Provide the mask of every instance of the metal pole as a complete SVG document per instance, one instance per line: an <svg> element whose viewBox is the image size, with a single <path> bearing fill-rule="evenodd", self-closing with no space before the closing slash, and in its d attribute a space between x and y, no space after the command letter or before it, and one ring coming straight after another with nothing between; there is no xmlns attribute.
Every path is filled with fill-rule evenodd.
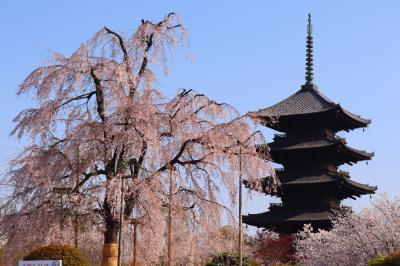
<svg viewBox="0 0 400 266"><path fill-rule="evenodd" d="M172 179L173 169L171 166L169 176L169 195L168 222L168 266L171 266L172 258L172 194L173 186Z"/></svg>
<svg viewBox="0 0 400 266"><path fill-rule="evenodd" d="M123 209L124 191L124 180L122 176L121 179L121 189L120 208L120 215L119 220L120 224L119 229L118 250L118 266L121 266L122 264L122 237L123 219Z"/></svg>
<svg viewBox="0 0 400 266"><path fill-rule="evenodd" d="M239 250L239 266L242 266L243 258L243 246L242 239L243 235L242 228L242 164L241 149L240 147L239 160L239 244L238 242Z"/></svg>

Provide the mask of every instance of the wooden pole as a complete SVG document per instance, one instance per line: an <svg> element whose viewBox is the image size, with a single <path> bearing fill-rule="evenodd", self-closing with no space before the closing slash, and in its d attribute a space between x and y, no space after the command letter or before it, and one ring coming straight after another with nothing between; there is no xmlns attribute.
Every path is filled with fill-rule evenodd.
<svg viewBox="0 0 400 266"><path fill-rule="evenodd" d="M74 235L75 237L74 242L74 246L77 250L78 249L78 245L79 239L78 241L79 235L79 218L78 213L75 213L74 226Z"/></svg>
<svg viewBox="0 0 400 266"><path fill-rule="evenodd" d="M241 149L240 147L239 160L239 241L238 245L239 251L239 266L242 266L243 258L243 243L242 239L243 235L242 228L242 162L241 153Z"/></svg>
<svg viewBox="0 0 400 266"><path fill-rule="evenodd" d="M66 194L70 194L72 190L71 188L67 187L54 187L53 189L53 193L58 194L60 194L60 229L63 229L64 217L64 212L63 199L63 195Z"/></svg>
<svg viewBox="0 0 400 266"><path fill-rule="evenodd" d="M137 264L136 265L137 259L137 223L135 220L134 225L134 230L133 235L134 233L133 246L133 262L132 266L136 266Z"/></svg>
<svg viewBox="0 0 400 266"><path fill-rule="evenodd" d="M172 177L173 173L173 169L171 166L169 174L169 196L168 215L168 261L167 265L170 266L171 266L172 262L172 201L173 183L173 179Z"/></svg>
<svg viewBox="0 0 400 266"><path fill-rule="evenodd" d="M64 217L64 213L63 198L63 190L61 190L60 197L60 229L63 229Z"/></svg>

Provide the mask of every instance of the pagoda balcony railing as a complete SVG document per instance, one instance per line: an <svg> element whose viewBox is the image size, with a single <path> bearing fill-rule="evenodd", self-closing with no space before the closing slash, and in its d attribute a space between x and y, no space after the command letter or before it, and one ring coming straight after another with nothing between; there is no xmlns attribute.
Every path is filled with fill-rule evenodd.
<svg viewBox="0 0 400 266"><path fill-rule="evenodd" d="M313 136L289 136L285 133L275 134L273 140L277 142L286 140L295 141L293 142L302 141L307 141L315 139L321 139L321 137L322 137L328 140L337 140L343 143L343 144L347 144L345 139L338 136L333 132L329 131L325 131Z"/></svg>

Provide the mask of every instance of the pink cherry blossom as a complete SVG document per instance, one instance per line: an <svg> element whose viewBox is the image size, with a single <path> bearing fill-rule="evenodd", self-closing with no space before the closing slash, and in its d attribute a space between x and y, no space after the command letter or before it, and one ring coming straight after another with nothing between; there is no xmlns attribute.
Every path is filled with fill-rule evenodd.
<svg viewBox="0 0 400 266"><path fill-rule="evenodd" d="M18 93L32 95L33 107L22 111L14 120L15 124L12 135L30 140L30 144L11 162L7 181L16 187L1 209L0 231L6 240L6 259L10 264L36 246L52 242L78 243L87 254L99 254L99 243L117 243L120 224L121 194L121 181L125 182L123 198L123 213L124 259L130 257L131 225L132 218L139 222L139 247L140 261L148 263L155 262L166 254L166 222L168 203L169 168L174 167L172 204L173 217L174 259L185 264L199 261L204 254L198 252L199 247L207 245L216 250L220 241L209 241L217 238L222 216L228 208L218 202L221 188L227 191L233 204L236 198L239 159L241 158L243 175L251 180L269 175L271 170L265 159L256 152L254 144L264 142L261 134L256 132L247 116L239 116L233 107L224 103L218 103L193 90L180 89L174 97L168 99L157 87L157 78L152 68L160 62L167 74L168 62L174 49L188 47L186 29L178 15L171 13L159 22L143 21L134 34L124 35L105 27L84 43L69 57L54 52L50 63L34 70L21 84ZM210 249L203 249L206 254Z"/></svg>

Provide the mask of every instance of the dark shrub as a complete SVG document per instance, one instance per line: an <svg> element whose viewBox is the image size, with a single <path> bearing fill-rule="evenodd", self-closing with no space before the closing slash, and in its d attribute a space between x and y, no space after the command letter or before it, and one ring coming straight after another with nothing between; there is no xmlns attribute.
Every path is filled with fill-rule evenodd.
<svg viewBox="0 0 400 266"><path fill-rule="evenodd" d="M378 266L382 265L383 262L385 258L385 256L378 256L372 259L368 262L368 266Z"/></svg>
<svg viewBox="0 0 400 266"><path fill-rule="evenodd" d="M207 266L224 266L228 265L232 266L239 265L239 254L223 253L220 254L212 255L210 261L205 265ZM243 266L256 266L261 265L255 261L255 260L244 255L243 260Z"/></svg>
<svg viewBox="0 0 400 266"><path fill-rule="evenodd" d="M400 251L396 251L398 252L391 253L390 255L386 256L384 260L383 261L382 265L385 266L400 266Z"/></svg>
<svg viewBox="0 0 400 266"><path fill-rule="evenodd" d="M62 260L62 266L89 266L87 260L78 249L66 245L54 244L50 244L50 245L39 248L33 251L28 255L24 257L24 260Z"/></svg>

